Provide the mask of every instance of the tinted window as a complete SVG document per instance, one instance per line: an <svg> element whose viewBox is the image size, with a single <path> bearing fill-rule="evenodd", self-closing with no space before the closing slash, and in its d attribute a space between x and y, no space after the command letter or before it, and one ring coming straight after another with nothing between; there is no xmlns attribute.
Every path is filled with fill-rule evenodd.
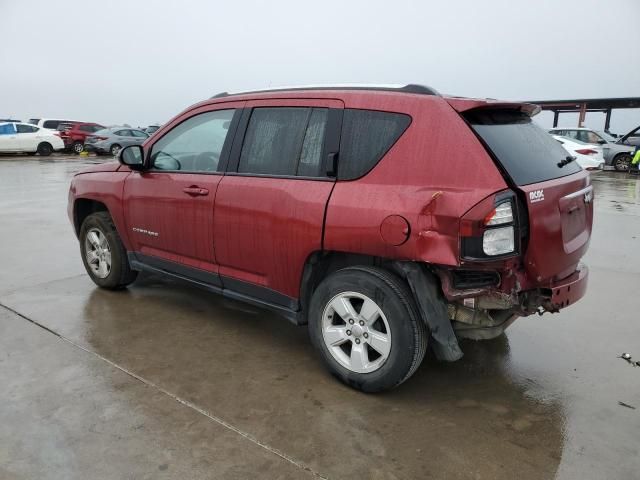
<svg viewBox="0 0 640 480"><path fill-rule="evenodd" d="M131 136L130 131L128 130L119 130L114 132L114 134L118 136Z"/></svg>
<svg viewBox="0 0 640 480"><path fill-rule="evenodd" d="M324 141L328 115L328 109L324 108L313 108L310 116L305 134L297 170L297 176L309 176L313 177L324 176L322 173L323 161Z"/></svg>
<svg viewBox="0 0 640 480"><path fill-rule="evenodd" d="M301 108L280 107L276 108L257 108L253 110L246 132L241 153L238 172L245 173L280 175L295 175L303 144L307 127L311 114L311 108Z"/></svg>
<svg viewBox="0 0 640 480"><path fill-rule="evenodd" d="M57 120L46 120L43 124L43 128L50 129L57 129L58 125L63 122Z"/></svg>
<svg viewBox="0 0 640 480"><path fill-rule="evenodd" d="M0 125L0 135L7 135L14 134L15 132L15 128L13 124L3 124L5 125Z"/></svg>
<svg viewBox="0 0 640 480"><path fill-rule="evenodd" d="M164 170L198 172L212 172L217 171L220 157L232 118L236 110L222 110L200 114L192 117L175 127L154 144L151 155L152 164L156 170Z"/></svg>
<svg viewBox="0 0 640 480"><path fill-rule="evenodd" d="M569 175L581 170L580 166L574 161L561 167L557 164L567 158L567 151L546 132L533 123L532 119L528 116L519 112L507 111L485 111L483 112L470 112L466 116L472 127L484 141L494 155L516 184L521 185L536 183Z"/></svg>
<svg viewBox="0 0 640 480"><path fill-rule="evenodd" d="M133 130L131 132L134 137L145 138L149 137L148 136L148 135L140 131L134 130Z"/></svg>
<svg viewBox="0 0 640 480"><path fill-rule="evenodd" d="M103 128L103 127L96 125L81 125L78 127L80 131L82 131L92 133L97 131Z"/></svg>
<svg viewBox="0 0 640 480"><path fill-rule="evenodd" d="M20 124L15 125L17 129L17 133L33 133L38 131L39 130L37 127L30 125Z"/></svg>
<svg viewBox="0 0 640 480"><path fill-rule="evenodd" d="M395 143L410 124L411 118L407 115L395 113L366 110L346 109L344 113L340 146L338 179L346 180L355 179L364 175L374 167L384 155Z"/></svg>

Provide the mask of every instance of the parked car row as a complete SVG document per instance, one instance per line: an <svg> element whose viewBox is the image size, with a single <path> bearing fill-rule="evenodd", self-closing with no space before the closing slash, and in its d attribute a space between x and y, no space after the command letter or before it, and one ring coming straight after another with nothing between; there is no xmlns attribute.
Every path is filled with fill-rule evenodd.
<svg viewBox="0 0 640 480"><path fill-rule="evenodd" d="M152 125L144 129L125 126L106 127L97 123L45 118L32 118L26 123L12 119L0 120L0 153L38 153L42 155L48 155L56 151L72 151L78 154L85 150L93 151L99 154L107 154L116 155L123 146L142 144L151 134L159 129L160 125Z"/></svg>
<svg viewBox="0 0 640 480"><path fill-rule="evenodd" d="M573 139L556 135L552 136L574 157L576 162L585 170L596 170L603 169L604 163L603 150L601 146L595 146Z"/></svg>
<svg viewBox="0 0 640 480"><path fill-rule="evenodd" d="M588 128L555 128L548 131L553 135L569 138L571 140L577 140L592 146L598 146L602 147L605 165L614 167L618 171L627 171L631 163L635 146L625 142L627 138L638 138L636 137L631 137L631 132L618 140L603 131L595 130Z"/></svg>

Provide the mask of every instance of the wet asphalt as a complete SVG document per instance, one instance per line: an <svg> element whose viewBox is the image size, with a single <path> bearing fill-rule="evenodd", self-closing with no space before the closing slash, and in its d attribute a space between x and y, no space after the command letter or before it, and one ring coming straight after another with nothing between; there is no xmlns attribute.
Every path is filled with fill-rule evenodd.
<svg viewBox="0 0 640 480"><path fill-rule="evenodd" d="M450 479L640 479L640 369L617 357L626 351L640 361L640 318L637 298L640 287L640 179L607 171L592 175L596 193L594 233L587 260L591 274L587 297L559 314L521 318L501 338L486 342L463 342L464 359L448 365L428 357L414 377L395 391L374 395L359 394L332 379L313 352L305 328L296 327L269 313L224 299L192 287L145 275L125 292L98 290L84 272L76 239L65 213L70 176L96 157L0 157L0 479L330 478L405 479L445 478Z"/></svg>

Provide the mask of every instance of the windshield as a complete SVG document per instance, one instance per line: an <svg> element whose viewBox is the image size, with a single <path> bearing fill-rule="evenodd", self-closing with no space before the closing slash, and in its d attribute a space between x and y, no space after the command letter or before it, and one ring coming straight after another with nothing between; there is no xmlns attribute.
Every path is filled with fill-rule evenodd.
<svg viewBox="0 0 640 480"><path fill-rule="evenodd" d="M610 135L603 131L598 131L594 130L595 133L601 137L609 142L616 142L616 139Z"/></svg>
<svg viewBox="0 0 640 480"><path fill-rule="evenodd" d="M479 110L468 112L465 116L473 129L483 141L516 185L528 185L566 176L581 171L581 167L574 161L566 163L568 154L561 144L553 138L545 131L536 125L529 116L518 111L508 110Z"/></svg>
<svg viewBox="0 0 640 480"><path fill-rule="evenodd" d="M93 133L98 134L106 135L111 134L111 131L109 129L105 128L98 130Z"/></svg>

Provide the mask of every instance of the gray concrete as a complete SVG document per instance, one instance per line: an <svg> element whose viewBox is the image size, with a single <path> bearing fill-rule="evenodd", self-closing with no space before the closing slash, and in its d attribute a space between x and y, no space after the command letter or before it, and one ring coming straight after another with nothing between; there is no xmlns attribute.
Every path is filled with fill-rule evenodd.
<svg viewBox="0 0 640 480"><path fill-rule="evenodd" d="M145 276L123 293L98 290L83 272L76 241L65 214L69 175L89 160L57 158L47 161L17 157L0 161L0 397L0 478L332 478L565 479L640 478L640 370L615 357L626 350L640 358L640 328L635 300L640 283L640 182L611 172L592 175L597 192L595 230L587 260L591 267L591 283L587 298L559 314L519 319L504 336L491 342L464 342L465 359L453 364L441 364L428 356L415 377L395 391L370 396L347 389L327 374L312 350L305 330L267 313L167 280ZM635 410L618 405L619 401L635 406Z"/></svg>

